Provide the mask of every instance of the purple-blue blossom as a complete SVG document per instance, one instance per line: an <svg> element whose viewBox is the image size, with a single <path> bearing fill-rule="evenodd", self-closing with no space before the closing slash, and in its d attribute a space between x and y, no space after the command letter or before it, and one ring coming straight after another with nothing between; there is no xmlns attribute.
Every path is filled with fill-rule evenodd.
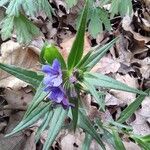
<svg viewBox="0 0 150 150"><path fill-rule="evenodd" d="M52 66L48 65L43 65L42 70L45 74L45 76L43 82L45 86L44 91L48 92L48 98L55 103L60 104L62 105L64 109L68 108L70 105L71 107L71 105L68 100L64 90L62 87L62 81L63 83L62 77L62 73L61 66L60 62L56 59L55 59L52 64Z"/></svg>
<svg viewBox="0 0 150 150"><path fill-rule="evenodd" d="M62 81L62 75L61 66L58 60L56 58L53 62L52 66L48 65L43 65L42 70L45 74L44 80L43 83L47 86L52 86L57 87L61 85Z"/></svg>

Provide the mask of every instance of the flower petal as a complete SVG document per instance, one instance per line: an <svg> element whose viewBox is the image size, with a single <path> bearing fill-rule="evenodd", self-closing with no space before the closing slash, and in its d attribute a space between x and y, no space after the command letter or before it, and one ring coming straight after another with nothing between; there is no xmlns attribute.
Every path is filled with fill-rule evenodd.
<svg viewBox="0 0 150 150"><path fill-rule="evenodd" d="M46 75L43 80L43 83L47 86L51 86L55 83L53 83L53 79L55 79L57 77L55 76Z"/></svg>
<svg viewBox="0 0 150 150"><path fill-rule="evenodd" d="M51 69L52 68L48 65L43 65L42 67L42 71L45 73L50 73Z"/></svg>
<svg viewBox="0 0 150 150"><path fill-rule="evenodd" d="M49 98L57 103L59 103L63 100L64 96L64 94L62 90L61 91L60 87L53 87L52 89L51 87L51 92L49 96Z"/></svg>
<svg viewBox="0 0 150 150"><path fill-rule="evenodd" d="M56 58L53 62L52 67L54 70L59 72L60 74L61 72L61 64L60 63Z"/></svg>
<svg viewBox="0 0 150 150"><path fill-rule="evenodd" d="M53 86L56 87L60 86L62 82L62 76L58 76L58 77L53 79L52 82L53 82Z"/></svg>

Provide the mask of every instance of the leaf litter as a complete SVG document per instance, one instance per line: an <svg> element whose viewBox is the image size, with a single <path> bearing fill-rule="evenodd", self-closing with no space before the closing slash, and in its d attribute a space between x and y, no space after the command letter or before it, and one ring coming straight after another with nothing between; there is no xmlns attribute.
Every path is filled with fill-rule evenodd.
<svg viewBox="0 0 150 150"><path fill-rule="evenodd" d="M100 72L106 74L135 88L150 88L150 62L149 58L150 38L137 32L135 25L138 19L134 18L142 17L135 13L130 17L124 17L120 23L121 25L121 30L115 23L113 26L114 31L100 33L96 39L94 39L87 33L85 37L85 48L87 53L91 47L101 43L101 46L111 39L111 35L116 36L116 34L120 36L120 38L108 54L107 53L93 70L96 72ZM9 41L1 43L1 53L0 62L11 64L35 70L39 70L39 63L38 56L44 41L55 43L61 49L62 53L65 57L68 55L70 46L72 43L75 36L76 29L75 18L77 18L77 14L81 9L83 5L83 1L79 1L77 5L70 9L69 9L64 1L59 0L54 2L57 8L56 17L51 21L47 21L45 14L39 13L36 18L32 18L40 27L43 33L42 36L32 41L30 45L23 47L12 39ZM0 87L4 89L1 95L3 97L6 104L0 110L0 116L2 113L4 119L0 119L0 123L2 130L0 130L0 146L4 150L8 150L7 143L12 142L14 148L19 150L21 148L21 144L24 144L24 150L36 149L36 145L34 143L34 130L27 130L14 138L4 140L4 135L16 125L22 117L25 110L26 110L28 103L32 100L33 94L31 87L27 84L2 71L0 73ZM135 94L112 90L108 91L105 91L106 95L106 99L105 100L107 108L105 113L99 113L97 106L87 94L85 97L85 104L88 109L87 113L91 119L96 116L100 117L103 121L107 121L111 118L117 117L118 113L120 113L121 109L128 105L135 100L136 96ZM140 108L134 113L134 117L132 117L128 124L133 126L134 133L145 135L150 132L150 111L149 113L150 100L148 96L142 103ZM65 130L62 134L58 136L54 145L53 146L55 149L58 145L59 148L68 150L71 149L81 149L83 139L85 135L83 131L79 131L75 134L67 133L67 135ZM138 146L131 142L124 141L124 144L127 150L140 149ZM143 21L143 25L141 26L141 30L146 29L147 32L149 26L147 21ZM98 149L98 145L93 141L90 149L94 150ZM45 132L41 138L41 142L45 140L47 136ZM147 20L146 13L143 19ZM108 145L108 150L110 149Z"/></svg>

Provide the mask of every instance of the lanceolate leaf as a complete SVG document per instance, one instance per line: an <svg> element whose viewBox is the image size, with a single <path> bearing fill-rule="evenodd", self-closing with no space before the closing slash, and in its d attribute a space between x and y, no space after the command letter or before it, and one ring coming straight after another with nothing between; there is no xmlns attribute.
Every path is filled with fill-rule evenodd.
<svg viewBox="0 0 150 150"><path fill-rule="evenodd" d="M103 150L106 150L105 146L99 135L95 129L93 125L89 119L80 111L79 110L79 115L78 126L83 129L93 137L91 138L94 138L99 144Z"/></svg>
<svg viewBox="0 0 150 150"><path fill-rule="evenodd" d="M133 115L133 114L138 108L141 104L144 99L145 99L146 95L140 95L134 100L136 101L134 101L126 108L122 111L118 120L117 121L118 123L122 123L126 121L127 119ZM150 89L149 89L144 92L149 93Z"/></svg>
<svg viewBox="0 0 150 150"><path fill-rule="evenodd" d="M96 101L102 109L104 112L105 108L104 99L100 97L94 86L91 84L89 84L91 83L87 81L89 80L84 79L84 82L83 82L92 95L95 99Z"/></svg>
<svg viewBox="0 0 150 150"><path fill-rule="evenodd" d="M41 101L43 101L47 94L47 93L43 91L44 87L43 86L43 82L41 82L38 88L37 89L37 90L34 97L33 98L33 99L29 105L27 110L24 116L25 119L37 106L38 106Z"/></svg>
<svg viewBox="0 0 150 150"><path fill-rule="evenodd" d="M48 136L43 147L43 150L49 150L50 147L54 141L60 130L63 124L65 117L67 116L68 110L65 110L61 107L59 107L54 110L53 118L52 116L50 127L48 132Z"/></svg>
<svg viewBox="0 0 150 150"><path fill-rule="evenodd" d="M145 142L141 139L138 137L134 136L130 137L135 140L140 147L144 149L142 150L150 150L150 143L146 142Z"/></svg>
<svg viewBox="0 0 150 150"><path fill-rule="evenodd" d="M91 135L87 133L86 132L84 141L82 145L82 150L90 150L90 145L93 139Z"/></svg>
<svg viewBox="0 0 150 150"><path fill-rule="evenodd" d="M73 127L75 133L76 129L78 120L78 115L79 103L79 99L77 98L70 98L69 101L75 106L71 109L72 113Z"/></svg>
<svg viewBox="0 0 150 150"><path fill-rule="evenodd" d="M11 65L4 64L0 63L0 68L9 73L12 75L13 75L18 78L32 85L36 88L38 87L43 78L43 75L39 75L35 72L30 70L28 70L18 67Z"/></svg>
<svg viewBox="0 0 150 150"><path fill-rule="evenodd" d="M52 118L53 112L54 111L49 110L45 115L45 116L42 123L38 129L37 130L35 137L35 142L37 143L38 142L43 131L49 126L51 118Z"/></svg>
<svg viewBox="0 0 150 150"><path fill-rule="evenodd" d="M128 131L132 131L134 129L130 126L128 126L114 121L110 121L110 124L115 126L120 129L126 129Z"/></svg>
<svg viewBox="0 0 150 150"><path fill-rule="evenodd" d="M141 94L146 95L147 95L146 93L137 89L130 87L125 84L118 81L105 75L104 75L97 73L90 73L86 72L85 74L84 72L84 79L87 81L92 85L97 86L95 87L101 86L99 87L109 88L113 89L120 90L128 92Z"/></svg>
<svg viewBox="0 0 150 150"><path fill-rule="evenodd" d="M122 142L117 132L115 131L113 131L113 135L112 133L114 140L116 150L126 150L123 143Z"/></svg>
<svg viewBox="0 0 150 150"><path fill-rule="evenodd" d="M96 47L94 51L93 49L92 52L87 53L79 63L77 67L81 69L88 68L88 70L91 70L100 60L113 45L117 40L119 38L115 38L115 39L105 45L104 46L99 48L100 47Z"/></svg>
<svg viewBox="0 0 150 150"><path fill-rule="evenodd" d="M142 138L142 141L149 143L150 143L150 134L145 136L140 137L141 140Z"/></svg>
<svg viewBox="0 0 150 150"><path fill-rule="evenodd" d="M41 105L37 107L37 109L32 112L28 117L23 120L15 127L11 133L6 135L7 136L5 137L10 136L28 127L35 123L36 121L40 119L41 116L47 112L50 108L50 103L45 103L41 104Z"/></svg>
<svg viewBox="0 0 150 150"><path fill-rule="evenodd" d="M86 22L88 10L88 1L90 0L86 0L86 2L83 13L82 14L82 15L79 26L75 40L72 46L71 50L69 54L67 63L68 67L68 70L72 70L75 67L82 57L83 53L84 43L84 37L86 25Z"/></svg>

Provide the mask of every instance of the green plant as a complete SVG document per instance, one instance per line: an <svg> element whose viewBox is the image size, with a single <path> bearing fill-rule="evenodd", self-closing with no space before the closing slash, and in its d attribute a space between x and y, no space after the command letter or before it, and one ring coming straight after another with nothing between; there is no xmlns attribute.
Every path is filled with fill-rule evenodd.
<svg viewBox="0 0 150 150"><path fill-rule="evenodd" d="M52 18L52 14L55 15L53 9L48 1L49 0L24 0L26 1L20 0L0 0L0 7L6 8L5 9L5 17L1 22L1 36L3 40L5 40L11 37L13 32L17 33L16 34L17 40L19 43L26 44L30 43L33 38L39 36L40 32L39 28L35 25L33 21L31 21L31 18L35 16L37 12L42 11L51 19ZM123 16L127 14L130 15L132 11L132 4L131 0L107 0L99 1L99 5L95 4L95 0L90 0L89 12L87 21L88 25L88 30L91 35L95 38L96 38L98 34L102 32L104 29L110 31L111 27L110 18L112 18L119 13L122 17ZM78 1L79 0L66 0L66 1L68 8L70 8L76 5ZM104 10L104 5L106 5L107 4L111 4L111 7L109 11L105 9ZM106 28L103 28L103 24L104 26Z"/></svg>
<svg viewBox="0 0 150 150"><path fill-rule="evenodd" d="M20 0L0 0L0 7L4 7L6 9L5 13L5 18L2 20L1 25L1 36L3 40L5 40L11 36L14 30L15 32L16 30L17 38L18 42L21 43L26 43L24 44L31 42L32 38L36 36L39 36L40 32L39 30L29 18L26 17L29 16L35 16L36 13L40 11L44 11L46 15L50 18L51 18L53 11L52 7L51 6L47 0L24 0L26 1Z"/></svg>
<svg viewBox="0 0 150 150"><path fill-rule="evenodd" d="M83 149L89 149L86 146L86 138L90 143L94 138L102 149L106 150L104 141L110 144L117 149L125 149L123 144L118 133L125 134L130 137L142 147L145 147L144 143L148 145L149 141L149 136L143 137L137 136L132 133L132 128L123 124L122 123L130 117L138 107L147 95L148 95L149 91L144 92L137 89L132 88L126 85L107 76L97 73L92 73L91 70L99 61L112 46L116 42L117 38L108 43L102 47L98 47L95 49L90 51L85 55L83 56L84 37L86 25L87 16L89 8L89 0L87 0L82 14L76 38L73 44L69 54L67 62L64 61L63 56L59 52L57 48L53 45L46 44L43 48L41 52L40 59L43 64L42 70L46 74L31 71L21 68L5 64L0 64L0 68L22 80L29 83L36 89L36 93L27 110L21 122L13 129L11 133L10 133L5 136L11 136L14 134L32 126L37 120L42 119L42 123L36 132L35 137L36 142L40 139L40 134L46 129L48 129L48 135L42 150L48 150L53 143L61 129L64 129L66 125L73 130L76 131L76 128L82 128L86 134L85 140L83 145ZM124 115L121 114L118 120L110 120L110 122L102 122L99 118L95 118L91 121L86 114L86 109L82 104L82 93L88 93L92 96L99 106L99 111L105 111L105 93L96 90L97 87L100 87L125 91L140 94L136 101L135 101L122 112ZM69 117L71 120L71 122L67 124L63 121Z"/></svg>

